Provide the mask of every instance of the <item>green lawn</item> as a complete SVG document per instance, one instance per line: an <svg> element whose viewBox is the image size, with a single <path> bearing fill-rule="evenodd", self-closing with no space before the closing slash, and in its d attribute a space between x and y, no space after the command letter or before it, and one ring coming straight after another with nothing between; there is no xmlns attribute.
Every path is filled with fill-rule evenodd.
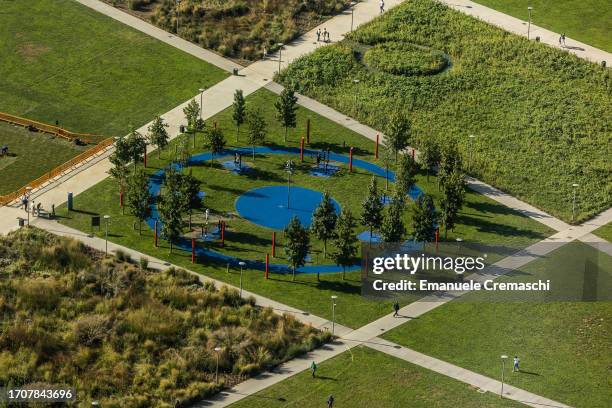
<svg viewBox="0 0 612 408"><path fill-rule="evenodd" d="M334 407L419 408L470 407L474 408L495 407L519 407L523 405L513 401L504 399L490 393L481 394L475 388L447 377L377 351L360 346L320 364L317 371L318 377L313 379L308 370L272 386L241 401L231 405L232 408L319 407L325 406L327 398L331 393L335 400Z"/></svg>
<svg viewBox="0 0 612 408"><path fill-rule="evenodd" d="M0 53L2 60L0 67L0 111L50 123L58 120L61 126L73 131L114 136L127 133L128 125L140 126L150 121L154 115L164 113L196 94L198 88L210 86L225 78L228 74L213 66L70 0L42 0L20 1L0 0Z"/></svg>
<svg viewBox="0 0 612 408"><path fill-rule="evenodd" d="M597 257L604 274L600 273L598 285L600 293L607 293L608 301L590 302L504 302L500 293L471 293L460 300L448 303L385 334L384 338L497 379L500 371L500 355L520 356L522 372L506 375L507 383L573 406L600 408L609 407L611 387L610 383L612 320L612 304L609 300L612 271L612 259L580 242L566 245L546 258L532 263L511 277L505 277L501 280L514 280L547 276L556 285L561 278L565 282L561 288L568 291L582 287L582 282L572 281L569 272L557 263L564 258L569 262L582 252ZM573 278L582 276L577 267Z"/></svg>
<svg viewBox="0 0 612 408"><path fill-rule="evenodd" d="M0 170L2 174L2 181L0 185L0 195L9 193L16 190L29 182L41 176L47 171L67 161L92 146L78 146L64 139L53 137L47 134L30 132L24 128L0 122L0 146L7 145L9 149L9 156L0 157Z"/></svg>
<svg viewBox="0 0 612 408"><path fill-rule="evenodd" d="M553 2L548 0L477 0L476 2L526 21L528 20L528 6L533 6L532 22L539 26L559 33L563 33L567 36L612 53L612 39L610 35L612 16L612 9L608 1L600 0L557 0Z"/></svg>
<svg viewBox="0 0 612 408"><path fill-rule="evenodd" d="M297 59L277 77L278 81L381 131L386 129L391 113L399 109L408 114L412 127L411 144L418 146L425 139L433 139L444 145L451 139L457 142L466 162L472 157L468 171L478 178L567 221L572 219L572 183L579 183L576 219L582 221L608 208L612 199L612 176L610 160L609 125L612 121L612 101L609 94L610 71L566 52L510 33L431 0L413 0L405 2L347 35L346 39ZM447 58L447 68L439 73L418 71L431 58L432 52ZM390 52L380 52L381 46Z"/></svg>
<svg viewBox="0 0 612 408"><path fill-rule="evenodd" d="M349 273L346 280L342 280L341 274L325 274L318 283L315 275L299 275L296 282L292 282L290 276L275 275L270 281L264 280L261 272L248 270L245 276L245 288L279 301L321 316L331 317L330 298L331 294L340 294L337 318L342 324L358 327L388 312L392 302L372 302L361 297L360 272ZM237 285L239 281L239 274L234 267L228 274L224 265L194 265L190 264L190 254L179 251L170 254L169 245L161 240L161 248L154 249L152 243L153 232L145 228L141 237L132 228L134 218L129 215L122 215L119 207L118 186L115 180L107 179L74 198L75 211L68 214L63 207L58 213L65 217L62 222L84 231L90 231L90 214L111 214L111 240L189 268L215 278ZM449 239L460 236L470 241L521 247L550 235L551 230L539 223L516 213L479 194L468 192L466 205L462 211L460 225L449 235ZM203 189L208 194L206 204L215 213L221 211L234 211L234 200L239 194L256 186L271 184L283 184L286 176L279 167L282 161L280 156L260 157L255 162L261 177L267 177L268 181L234 175L218 169L205 166L195 167L191 170L203 180ZM299 135L304 134L306 118L311 118L313 132L312 147L328 146L337 151L343 151L342 142L356 147L357 157L373 160L373 143L357 134L301 107L298 112L299 128L290 132L288 145L297 146ZM270 252L271 231L233 218L230 223L224 252L241 257L263 260L266 252ZM357 183L367 183L370 176L359 172L350 176L346 174L326 180L307 176L298 171L294 179L300 184L319 190L329 188L333 196L341 205L351 207L357 215L364 191ZM283 129L275 122L273 103L276 96L267 90L261 90L247 98L248 106L259 106L269 124L268 142L282 143ZM210 119L209 123L216 121L222 129L227 129L225 137L235 144L235 128L229 123L230 111L226 110ZM150 172L168 164L174 151L173 142L158 161L156 154L149 156ZM420 175L418 184L429 191L438 195L434 177L428 182ZM203 136L198 135L196 151L202 151ZM314 252L315 261L322 261L320 252ZM315 251L321 251L321 242L314 245ZM202 218L199 211L194 217L195 221ZM282 249L278 248L277 256L282 257ZM409 221L409 210L405 218ZM358 233L365 229L360 227Z"/></svg>
<svg viewBox="0 0 612 408"><path fill-rule="evenodd" d="M592 232L596 235L609 241L610 242L612 242L612 223L609 223Z"/></svg>

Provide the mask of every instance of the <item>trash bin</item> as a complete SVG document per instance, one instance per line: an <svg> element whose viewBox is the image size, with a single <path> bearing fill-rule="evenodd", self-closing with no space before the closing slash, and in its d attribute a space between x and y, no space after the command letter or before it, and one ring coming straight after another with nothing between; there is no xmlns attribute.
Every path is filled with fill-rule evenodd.
<svg viewBox="0 0 612 408"><path fill-rule="evenodd" d="M238 75L238 70L239 72L238 68L233 68L233 75L236 76Z"/></svg>
<svg viewBox="0 0 612 408"><path fill-rule="evenodd" d="M538 36L536 36L535 40L536 42L540 42L540 37Z"/></svg>
<svg viewBox="0 0 612 408"><path fill-rule="evenodd" d="M25 225L25 219L20 217L18 217L18 221L19 227L24 227Z"/></svg>
<svg viewBox="0 0 612 408"><path fill-rule="evenodd" d="M607 64L606 61L602 61L601 64L602 67L605 68Z"/></svg>
<svg viewBox="0 0 612 408"><path fill-rule="evenodd" d="M179 128L179 132L181 133L185 133L186 130L184 125L180 125Z"/></svg>
<svg viewBox="0 0 612 408"><path fill-rule="evenodd" d="M67 205L68 211L72 211L73 209L73 193L71 192L69 192L67 196Z"/></svg>

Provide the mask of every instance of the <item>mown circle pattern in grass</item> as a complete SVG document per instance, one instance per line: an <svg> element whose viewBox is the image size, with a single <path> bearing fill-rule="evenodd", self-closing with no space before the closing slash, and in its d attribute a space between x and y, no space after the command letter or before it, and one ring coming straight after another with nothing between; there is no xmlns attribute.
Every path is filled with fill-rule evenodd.
<svg viewBox="0 0 612 408"><path fill-rule="evenodd" d="M414 45L396 42L386 42L377 45L367 50L364 56L364 62L369 68L397 75L431 75L439 73L445 69L449 63L448 58L440 51L431 50Z"/></svg>
<svg viewBox="0 0 612 408"><path fill-rule="evenodd" d="M291 186L290 198L290 205L288 209L287 204L287 194L288 190L287 186L267 186L247 191L236 200L236 209L239 215L245 219L253 223L261 226L278 230L284 229L293 217L297 216L303 226L310 226L312 219L312 214L322 200L323 194L320 192L305 188L296 186ZM340 205L332 198L332 202L338 213L340 210Z"/></svg>

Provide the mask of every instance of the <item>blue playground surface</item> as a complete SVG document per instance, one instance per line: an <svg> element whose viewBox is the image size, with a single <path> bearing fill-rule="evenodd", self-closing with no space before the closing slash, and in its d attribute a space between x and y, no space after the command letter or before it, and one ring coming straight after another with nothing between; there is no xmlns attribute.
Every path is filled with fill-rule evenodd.
<svg viewBox="0 0 612 408"><path fill-rule="evenodd" d="M245 262L247 269L265 270L265 261L253 260L236 258L198 245L196 249L196 256L204 259L204 262L217 262L223 264L237 265L241 261ZM307 265L297 269L296 273L304 274L327 273L339 273L343 271L342 267L335 265ZM167 168L159 170L149 178L149 190L154 197L159 195ZM276 147L259 147L254 149L256 154L291 154L300 155L300 148ZM353 166L364 170L385 178L385 169L375 164L357 159L353 159ZM212 156L210 152L206 152L191 157L188 161L187 166L197 165L210 160ZM286 264L269 264L269 272L279 274L291 274L291 267ZM187 238L181 238L174 243L176 247L187 252L191 252L191 241ZM147 220L147 224L152 230L155 225L155 221L159 219L157 204L153 204L151 215ZM329 159L341 163L348 164L349 160L348 156L335 153L330 153ZM247 154L251 153L251 149L228 149L223 155ZM413 200L423 193L417 186L410 191L409 195ZM174 162L170 167L179 171L184 167ZM389 170L389 180L393 182L396 174ZM361 265L355 265L346 271L359 270ZM316 151L306 149L305 154L316 154ZM284 189L284 197L286 200L286 187L278 187ZM278 213L274 212L270 217L276 217ZM320 202L320 195L315 206ZM254 209L262 203L258 202ZM233 159L230 163L233 167ZM292 191L298 187L292 187ZM286 224L280 228L285 228ZM303 189L309 191L313 190Z"/></svg>
<svg viewBox="0 0 612 408"><path fill-rule="evenodd" d="M235 174L244 174L253 171L252 167L243 162L240 166L232 160L222 161L222 165L225 169L230 171Z"/></svg>
<svg viewBox="0 0 612 408"><path fill-rule="evenodd" d="M297 217L303 225L307 227L311 224L313 212L321 202L323 194L317 191L312 190L297 186L291 186L289 207L287 207L288 186L267 186L247 191L238 198L235 205L237 211L240 216L255 224L272 229L281 230L287 226L293 217ZM340 205L332 198L332 202L338 213L340 210Z"/></svg>
<svg viewBox="0 0 612 408"><path fill-rule="evenodd" d="M332 176L341 169L340 168L340 167L335 165L329 164L326 169L325 165L324 164L320 164L311 170L310 170L309 174L313 176L320 177L328 177Z"/></svg>

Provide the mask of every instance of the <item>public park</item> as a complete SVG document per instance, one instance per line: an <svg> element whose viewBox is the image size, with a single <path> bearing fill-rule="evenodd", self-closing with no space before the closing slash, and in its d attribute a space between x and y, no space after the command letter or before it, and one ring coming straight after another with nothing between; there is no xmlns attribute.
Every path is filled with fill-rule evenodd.
<svg viewBox="0 0 612 408"><path fill-rule="evenodd" d="M550 6L536 2L521 14L518 5L443 1L272 2L37 0L27 3L0 0L1 54L6 62L0 69L0 204L0 389L75 389L76 398L55 400L69 406L148 407L369 407L516 407L521 406L608 407L611 393L609 339L612 332L612 236L610 136L610 48L602 28L610 8L592 0L584 12L538 19ZM554 298L473 291L366 295L372 249L418 251L439 246L467 255L472 248L486 248L484 273L444 276L447 281L490 279L503 283L548 280L561 287ZM578 23L588 18L592 27L583 31ZM571 9L573 1L561 1L558 9Z"/></svg>

